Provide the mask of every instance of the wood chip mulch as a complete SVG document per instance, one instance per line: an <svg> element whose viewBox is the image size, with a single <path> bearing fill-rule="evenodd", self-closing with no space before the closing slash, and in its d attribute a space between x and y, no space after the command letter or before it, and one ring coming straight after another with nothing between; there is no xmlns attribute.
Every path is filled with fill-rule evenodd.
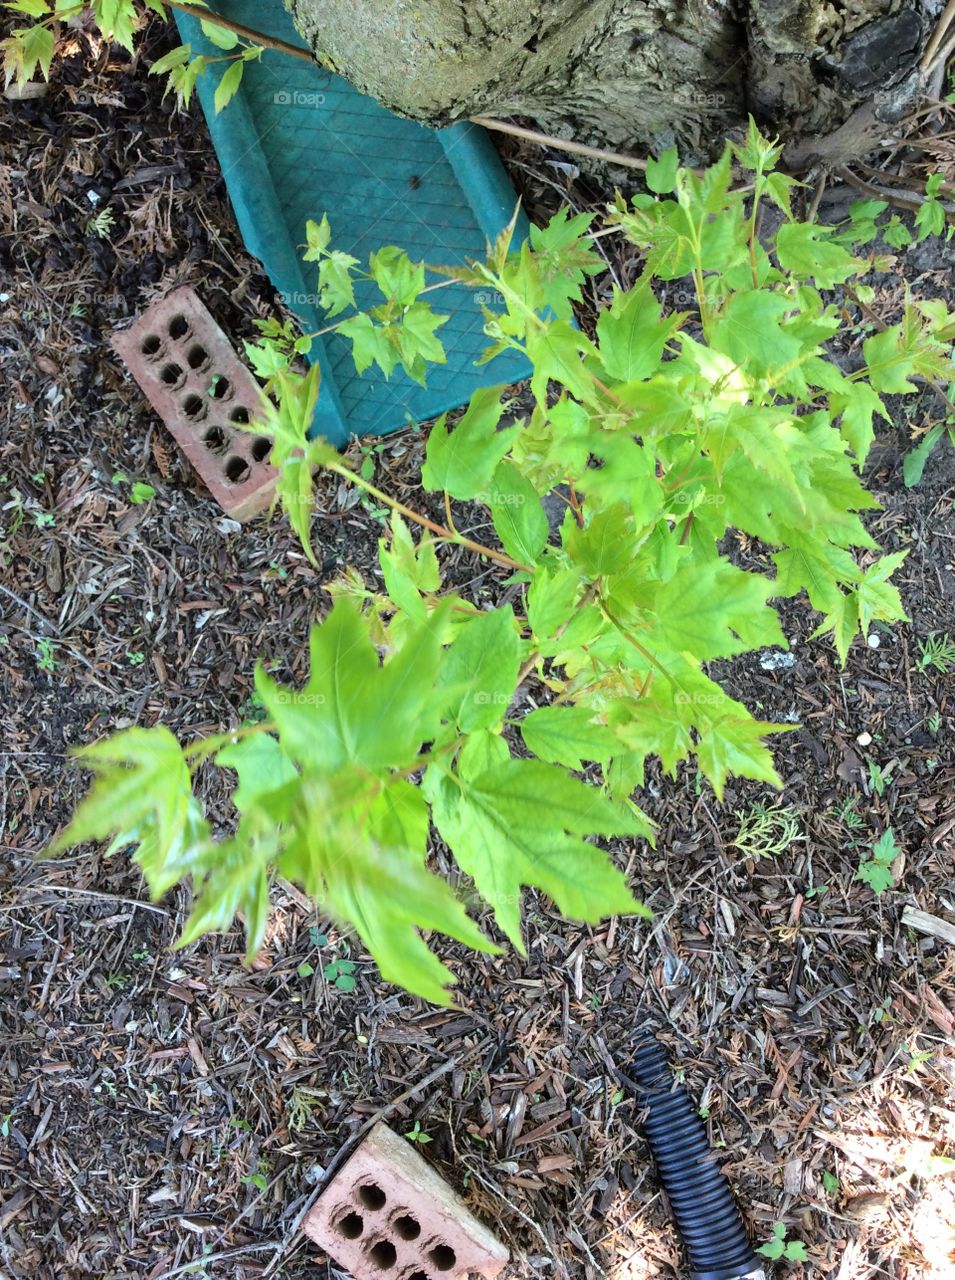
<svg viewBox="0 0 955 1280"><path fill-rule="evenodd" d="M169 39L153 24L133 61L74 32L45 97L4 106L0 122L0 721L0 1276L33 1280L311 1277L340 1274L305 1248L295 1225L344 1145L377 1118L431 1139L419 1149L513 1249L512 1277L677 1277L683 1255L639 1132L639 1113L616 1079L638 1026L658 1027L700 1109L756 1237L766 1240L779 1220L809 1251L803 1274L835 1280L942 1280L953 1273L955 946L902 923L906 907L955 921L955 673L919 664L929 633L955 634L955 464L939 450L918 489L903 488L900 455L931 404L902 405L867 469L882 506L870 526L887 548L910 550L898 578L912 622L876 632L878 647L855 646L843 672L801 605L783 613L795 661L777 669L761 654L724 667L726 682L763 717L800 723L777 743L784 795L734 783L721 806L690 769L671 780L652 770L642 802L660 826L657 848L621 844L616 852L656 917L585 928L561 921L542 898L527 895L527 957L479 958L442 945L460 978L459 1008L432 1009L382 983L370 959L293 890L277 886L266 949L249 972L238 931L171 951L188 903L184 891L151 906L127 861L91 855L39 861L86 786L66 751L127 724L164 722L185 738L257 715L250 678L257 656L287 681L304 676L307 626L328 607L323 586L353 564L375 582L378 521L346 491L326 485L314 532L324 563L314 572L280 518L238 530L211 503L110 352L109 333L171 287L190 281L237 343L277 304L271 288L240 242L199 110L177 117L144 72ZM590 196L572 173L515 146L505 154L535 213ZM419 504L420 435L405 432L374 450L378 484ZM798 837L779 853L734 845L744 813L761 801L791 808ZM890 824L901 847L894 888L878 899L854 874L873 839ZM925 296L950 292L951 249L923 247L899 268ZM476 602L500 597L496 577L465 556L449 572ZM325 967L344 957L354 961L355 990L341 990ZM213 821L228 823L227 797L205 781ZM627 284L635 264L607 250L615 277ZM156 499L130 502L135 481L155 487Z"/></svg>

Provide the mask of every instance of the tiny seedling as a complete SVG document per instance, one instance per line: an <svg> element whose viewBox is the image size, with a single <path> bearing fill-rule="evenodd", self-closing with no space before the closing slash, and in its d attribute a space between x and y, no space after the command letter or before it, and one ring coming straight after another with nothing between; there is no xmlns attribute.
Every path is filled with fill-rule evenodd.
<svg viewBox="0 0 955 1280"><path fill-rule="evenodd" d="M127 651L127 657L128 661L131 666L137 666L142 665L145 660L145 654L141 651Z"/></svg>
<svg viewBox="0 0 955 1280"><path fill-rule="evenodd" d="M787 1233L785 1225L781 1223L776 1223L773 1229L773 1234L770 1240L759 1247L756 1252L771 1260L783 1260L799 1262L807 1262L808 1258L804 1243L796 1240L786 1240Z"/></svg>
<svg viewBox="0 0 955 1280"><path fill-rule="evenodd" d="M4 1138L9 1137L11 1128L11 1121L14 1113L11 1109L0 1120L0 1135Z"/></svg>
<svg viewBox="0 0 955 1280"><path fill-rule="evenodd" d="M41 529L55 527L56 520L54 514L47 512L34 512L34 520L36 528Z"/></svg>
<svg viewBox="0 0 955 1280"><path fill-rule="evenodd" d="M52 641L47 638L40 637L37 641L37 665L41 670L52 673L56 671L58 666L58 661L54 654L54 645Z"/></svg>
<svg viewBox="0 0 955 1280"><path fill-rule="evenodd" d="M892 865L900 851L891 828L887 828L872 847L870 858L862 861L859 866L855 878L868 884L878 896L896 883L892 869Z"/></svg>
<svg viewBox="0 0 955 1280"><path fill-rule="evenodd" d="M268 1183L266 1175L258 1171L240 1178L242 1183L256 1187L259 1191L263 1192L267 1189Z"/></svg>
<svg viewBox="0 0 955 1280"><path fill-rule="evenodd" d="M823 1187L827 1194L831 1196L838 1195L840 1188L840 1183L838 1177L830 1171L824 1170L821 1175L821 1179Z"/></svg>
<svg viewBox="0 0 955 1280"><path fill-rule="evenodd" d="M865 819L854 807L855 801L850 797L846 797L840 806L835 809L834 813L838 820L850 830L856 830L865 826Z"/></svg>
<svg viewBox="0 0 955 1280"><path fill-rule="evenodd" d="M302 978L307 978L313 975L315 971L313 966L307 962L303 962L297 966L297 975Z"/></svg>
<svg viewBox="0 0 955 1280"><path fill-rule="evenodd" d="M146 483L137 481L131 486L130 495L130 500L133 505L141 505L155 497L157 491L150 485Z"/></svg>
<svg viewBox="0 0 955 1280"><path fill-rule="evenodd" d="M86 231L100 239L109 239L115 225L115 220L113 212L109 207L105 207L87 220Z"/></svg>
<svg viewBox="0 0 955 1280"><path fill-rule="evenodd" d="M355 963L350 960L337 958L324 965L322 972L326 980L331 983L339 990L343 992L350 992L354 990L357 984L357 980L353 975L355 968Z"/></svg>
<svg viewBox="0 0 955 1280"><path fill-rule="evenodd" d="M403 1135L410 1141L417 1144L424 1145L431 1142L432 1138L421 1130L420 1121L416 1120L413 1128Z"/></svg>
<svg viewBox="0 0 955 1280"><path fill-rule="evenodd" d="M931 735L937 737L941 729L942 723L942 717L940 712L936 711L929 716L927 722L927 726Z"/></svg>
<svg viewBox="0 0 955 1280"><path fill-rule="evenodd" d="M745 857L769 857L781 855L793 843L803 838L799 830L798 812L790 806L768 805L759 801L744 811L737 811L736 816L741 824L732 845Z"/></svg>
<svg viewBox="0 0 955 1280"><path fill-rule="evenodd" d="M894 1021L890 1011L892 1006L892 996L886 996L878 1006L874 1008L871 1012L869 1021L879 1024L886 1023L890 1023Z"/></svg>
<svg viewBox="0 0 955 1280"><path fill-rule="evenodd" d="M933 632L923 641L919 640L919 655L916 661L916 669L920 672L925 672L930 666L942 674L946 674L955 669L955 642L950 637L939 632Z"/></svg>
<svg viewBox="0 0 955 1280"><path fill-rule="evenodd" d="M914 1073L923 1065L930 1061L934 1055L932 1051L923 1050L919 1050L907 1044L903 1044L903 1049L909 1058L906 1067L906 1073Z"/></svg>
<svg viewBox="0 0 955 1280"><path fill-rule="evenodd" d="M869 760L868 765L869 782L875 794L881 796L884 794L888 777L888 773L881 768L875 761Z"/></svg>

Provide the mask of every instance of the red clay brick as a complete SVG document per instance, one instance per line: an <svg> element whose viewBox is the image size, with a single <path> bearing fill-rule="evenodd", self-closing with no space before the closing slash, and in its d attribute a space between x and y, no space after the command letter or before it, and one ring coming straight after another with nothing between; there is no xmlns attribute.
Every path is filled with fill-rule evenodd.
<svg viewBox="0 0 955 1280"><path fill-rule="evenodd" d="M247 520L270 506L278 473L267 461L269 441L235 429L234 422L247 422L258 412L265 398L257 382L236 354L227 337L190 286L182 286L148 308L129 328L113 335L113 346L223 511L239 521Z"/></svg>
<svg viewBox="0 0 955 1280"><path fill-rule="evenodd" d="M303 1221L303 1231L342 1267L348 1269L357 1280L464 1280L478 1274L493 1280L509 1261L509 1252L479 1220L411 1145L379 1122L334 1178Z"/></svg>

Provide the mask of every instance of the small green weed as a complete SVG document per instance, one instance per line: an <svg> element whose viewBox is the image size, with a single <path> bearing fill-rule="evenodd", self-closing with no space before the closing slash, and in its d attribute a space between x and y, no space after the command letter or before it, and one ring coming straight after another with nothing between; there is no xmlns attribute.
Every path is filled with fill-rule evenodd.
<svg viewBox="0 0 955 1280"><path fill-rule="evenodd" d="M352 960L336 958L324 965L322 972L326 980L331 983L339 990L346 993L354 990L357 985L357 979L353 976L356 965Z"/></svg>
<svg viewBox="0 0 955 1280"><path fill-rule="evenodd" d="M804 838L799 832L799 814L794 808L757 802L745 811L737 811L736 816L740 822L739 830L732 844L744 857L770 857L782 854L790 845Z"/></svg>
<svg viewBox="0 0 955 1280"><path fill-rule="evenodd" d="M115 226L115 217L110 207L105 207L87 220L86 231L100 239L109 239Z"/></svg>
<svg viewBox="0 0 955 1280"><path fill-rule="evenodd" d="M432 1138L421 1129L420 1121L416 1120L413 1128L403 1135L411 1142L423 1145L431 1142Z"/></svg>
<svg viewBox="0 0 955 1280"><path fill-rule="evenodd" d="M801 1241L793 1240L787 1240L787 1231L785 1225L781 1223L776 1223L773 1229L773 1234L770 1240L759 1247L756 1252L771 1260L782 1260L801 1262L807 1262L808 1258L805 1245Z"/></svg>
<svg viewBox="0 0 955 1280"><path fill-rule="evenodd" d="M37 639L37 664L40 670L52 673L56 671L59 664L54 652L54 642L46 638L42 637Z"/></svg>
<svg viewBox="0 0 955 1280"><path fill-rule="evenodd" d="M892 865L900 851L891 828L887 828L872 847L870 858L861 862L857 871L855 878L868 884L877 895L881 895L884 891L893 886L895 882Z"/></svg>
<svg viewBox="0 0 955 1280"><path fill-rule="evenodd" d="M955 642L950 637L939 632L933 632L924 640L919 640L919 655L916 661L916 669L920 672L925 672L930 666L943 674L947 674L955 668Z"/></svg>

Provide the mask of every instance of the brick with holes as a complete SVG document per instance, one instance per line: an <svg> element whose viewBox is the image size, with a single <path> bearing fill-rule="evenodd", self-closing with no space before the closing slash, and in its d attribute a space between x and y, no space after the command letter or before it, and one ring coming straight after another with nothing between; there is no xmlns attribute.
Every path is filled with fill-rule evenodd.
<svg viewBox="0 0 955 1280"><path fill-rule="evenodd" d="M236 354L227 337L190 286L182 286L152 305L127 329L113 334L113 346L223 511L239 521L247 520L270 506L278 473L268 462L269 440L237 429L260 411L264 398L258 383Z"/></svg>
<svg viewBox="0 0 955 1280"><path fill-rule="evenodd" d="M510 1260L507 1248L473 1216L460 1199L410 1144L380 1122L341 1168L303 1221L303 1231L342 1267L348 1269L357 1280L465 1280L479 1275L493 1280Z"/></svg>

